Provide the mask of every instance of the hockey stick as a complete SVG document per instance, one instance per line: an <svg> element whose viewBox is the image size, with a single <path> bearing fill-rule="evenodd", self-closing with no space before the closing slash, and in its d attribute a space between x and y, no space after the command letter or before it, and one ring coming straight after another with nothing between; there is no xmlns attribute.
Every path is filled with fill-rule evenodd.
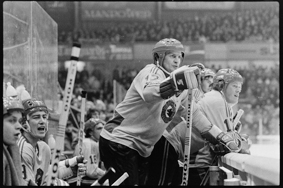
<svg viewBox="0 0 283 188"><path fill-rule="evenodd" d="M85 115L85 110L86 100L86 96L87 92L86 91L82 91L81 95L82 99L81 108L81 117L80 124L78 145L79 151L79 155L83 155L83 150L82 152L83 146L84 133ZM77 173L77 186L80 186L81 184L82 177L83 176L79 175L79 170Z"/></svg>
<svg viewBox="0 0 283 188"><path fill-rule="evenodd" d="M237 113L237 115L233 122L233 126L236 131L239 132L240 132L241 128L241 125L237 125L240 119L244 112L242 109L239 109Z"/></svg>
<svg viewBox="0 0 283 188"><path fill-rule="evenodd" d="M121 184L125 179L129 177L128 173L126 171L121 177L114 182L111 186L117 186Z"/></svg>
<svg viewBox="0 0 283 188"><path fill-rule="evenodd" d="M102 177L94 182L94 183L90 185L92 186L96 186L103 185L104 182L108 179L109 179L109 178L112 174L116 173L115 169L111 167L110 167Z"/></svg>
<svg viewBox="0 0 283 188"><path fill-rule="evenodd" d="M60 116L58 129L56 137L56 146L53 153L51 157L51 166L47 179L47 186L54 185L55 185L55 180L57 176L59 159L60 155L63 150L64 144L65 130L68 118L71 100L72 98L74 83L75 82L76 70L77 62L79 58L80 49L81 45L76 43L74 43L72 48L71 61L70 68L69 66L68 73L65 88L65 92L63 102L63 110Z"/></svg>
<svg viewBox="0 0 283 188"><path fill-rule="evenodd" d="M188 182L189 174L189 161L191 145L191 141L192 123L192 118L193 100L192 89L188 89L188 97L187 104L188 102L187 109L188 110L187 117L187 124L185 140L184 153L184 159L183 174L182 181L181 185L186 186Z"/></svg>

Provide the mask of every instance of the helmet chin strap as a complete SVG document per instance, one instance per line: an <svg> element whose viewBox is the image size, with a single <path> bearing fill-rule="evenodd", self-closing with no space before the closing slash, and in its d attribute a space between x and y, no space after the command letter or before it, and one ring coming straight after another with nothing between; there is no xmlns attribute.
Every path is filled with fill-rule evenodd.
<svg viewBox="0 0 283 188"><path fill-rule="evenodd" d="M30 124L29 126L28 120L26 120L24 125L22 125L22 128L25 132L30 133L31 133Z"/></svg>
<svg viewBox="0 0 283 188"><path fill-rule="evenodd" d="M165 73L166 77L167 77L171 74L167 71L160 65L158 59L156 62L157 67L159 68Z"/></svg>
<svg viewBox="0 0 283 188"><path fill-rule="evenodd" d="M24 125L22 125L22 129L26 132L28 133L32 133L31 130L30 126L28 122L29 118L27 114L27 120L26 120ZM47 133L49 124L48 120L47 119L46 124L45 135Z"/></svg>

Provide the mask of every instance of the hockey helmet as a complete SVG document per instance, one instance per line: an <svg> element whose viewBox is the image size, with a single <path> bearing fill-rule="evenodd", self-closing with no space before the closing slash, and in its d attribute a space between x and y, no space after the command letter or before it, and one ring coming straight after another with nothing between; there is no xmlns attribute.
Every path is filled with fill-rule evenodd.
<svg viewBox="0 0 283 188"><path fill-rule="evenodd" d="M206 68L205 67L202 63L194 63L189 66L190 67L194 67L195 66L199 68L201 72L202 71Z"/></svg>
<svg viewBox="0 0 283 188"><path fill-rule="evenodd" d="M202 72L201 70L201 75L202 79L203 79L208 76L210 76L214 77L215 76L215 72L212 70L208 68L205 68Z"/></svg>
<svg viewBox="0 0 283 188"><path fill-rule="evenodd" d="M25 116L31 113L33 113L37 111L46 111L44 112L48 113L48 109L44 102L40 100L33 98L31 98L31 97L27 91L25 90L24 90L21 95L22 102L24 107L24 114Z"/></svg>
<svg viewBox="0 0 283 188"><path fill-rule="evenodd" d="M5 97L3 97L3 115L8 113L8 112L12 110L16 110L23 111L24 109L23 105L18 96L17 93L16 89L12 86L10 82L7 83L8 86L6 90Z"/></svg>
<svg viewBox="0 0 283 188"><path fill-rule="evenodd" d="M181 42L175 39L171 38L165 38L156 43L152 51L153 56L154 60L155 61L153 62L159 66L163 67L163 63L166 53L171 52L181 52L182 54L183 59L184 57L184 47L181 43Z"/></svg>
<svg viewBox="0 0 283 188"><path fill-rule="evenodd" d="M24 109L24 108L19 98L17 97L3 97L3 115L8 113L9 111L16 110L23 111Z"/></svg>
<svg viewBox="0 0 283 188"><path fill-rule="evenodd" d="M231 82L236 81L243 82L243 78L242 77L236 70L230 69L220 69L216 74L213 80L213 89L220 91L224 88L224 86L229 84Z"/></svg>

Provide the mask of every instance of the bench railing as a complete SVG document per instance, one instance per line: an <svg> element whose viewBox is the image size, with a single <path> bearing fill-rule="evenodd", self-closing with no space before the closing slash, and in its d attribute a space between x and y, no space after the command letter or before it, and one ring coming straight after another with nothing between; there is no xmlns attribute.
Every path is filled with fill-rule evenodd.
<svg viewBox="0 0 283 188"><path fill-rule="evenodd" d="M234 153L229 153L221 157L220 164L221 168L219 168L220 173L219 184L222 185L249 185L253 186L262 185L280 185L280 159L271 158L267 157L256 156L244 154ZM231 179L231 172L233 173L233 177ZM229 172L229 174L226 173Z"/></svg>

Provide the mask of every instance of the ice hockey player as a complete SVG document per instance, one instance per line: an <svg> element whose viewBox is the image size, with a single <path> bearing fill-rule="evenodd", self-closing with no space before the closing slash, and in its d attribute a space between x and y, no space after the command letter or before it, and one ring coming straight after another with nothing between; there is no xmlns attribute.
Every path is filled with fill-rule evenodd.
<svg viewBox="0 0 283 188"><path fill-rule="evenodd" d="M21 169L21 160L19 150L19 148L17 144L17 140L20 134L21 124L20 124L22 117L22 112L24 109L15 89L14 88L10 89L8 84L8 87L3 97L3 177L2 181L4 186L17 186L26 185L22 178L22 172L18 169Z"/></svg>
<svg viewBox="0 0 283 188"><path fill-rule="evenodd" d="M87 166L86 177L83 178L85 179L90 179L95 180L100 178L105 174L105 170L102 165L102 169L101 167L101 163L98 144L100 134L105 124L105 122L104 121L97 118L90 118L85 124L85 130L84 128L85 136L85 137L83 141L83 145L82 152L85 159L87 159ZM74 155L79 155L79 148L78 143L75 148Z"/></svg>
<svg viewBox="0 0 283 188"><path fill-rule="evenodd" d="M205 94L205 97L198 102L201 110L212 124L216 125L224 132L234 135L236 143L238 144L238 149L232 149L226 144L211 144L205 139L196 131L192 130L192 142L197 146L196 151L192 151L190 157L190 168L189 181L188 185L204 185L207 180L205 174L207 174L209 166L217 165L217 156L223 155L229 152L237 152L246 154L250 154L249 150L248 137L247 135L241 135L236 131L232 125L233 123L234 111L233 113L232 107L237 104L241 90L243 82L243 78L236 70L232 69L220 69L216 74L213 81L212 91Z"/></svg>
<svg viewBox="0 0 283 188"><path fill-rule="evenodd" d="M197 76L199 73L198 67L190 67L186 66L180 67L185 55L183 46L178 40L170 38L166 38L157 42L153 49L153 55L154 63L147 65L137 74L128 90L124 99L116 108L114 113L114 117L108 121L101 133L99 143L100 154L106 168L112 167L116 170L116 174L108 180L110 185L115 181L126 171L130 176L120 185L145 185L145 179L147 175L147 159L150 155L157 141L159 140L167 126L171 125L176 125L182 120L180 116L185 116L185 108L183 107L187 98L187 89L193 89L198 87L198 81Z"/></svg>
<svg viewBox="0 0 283 188"><path fill-rule="evenodd" d="M22 126L21 135L18 141L18 145L20 149L20 153L22 165L22 170L23 178L26 182L26 186L29 183L36 186L46 185L46 181L48 173L50 167L51 153L50 146L42 140L45 136L48 130L48 120L49 112L47 107L43 101L32 98L25 89L21 94L22 103L24 107L24 111L22 121ZM69 184L61 179L57 178L55 184L58 186L62 186ZM74 159L66 159L70 163L69 166L73 166L77 165L77 161L75 157Z"/></svg>
<svg viewBox="0 0 283 188"><path fill-rule="evenodd" d="M182 162L184 161L184 145L187 125L186 122L182 121L175 127L174 127L170 133L166 129L160 140L157 142L151 155L149 158L149 174L147 180L147 185L165 185L167 186L180 185L182 176L181 169L179 166L178 160ZM201 72L201 80L200 85L198 89L193 90L194 101L193 102L197 103L200 99L204 97L204 93L211 91L212 87L213 78L215 74L211 69L206 68L203 64L199 63L195 63L189 66L195 66L199 68ZM193 128L196 130L195 126L202 122L207 123L207 121L200 121L200 119L205 119L199 110L198 110L196 105L194 105L192 119ZM191 143L191 148L194 148L194 143ZM206 125L210 128L210 123Z"/></svg>

